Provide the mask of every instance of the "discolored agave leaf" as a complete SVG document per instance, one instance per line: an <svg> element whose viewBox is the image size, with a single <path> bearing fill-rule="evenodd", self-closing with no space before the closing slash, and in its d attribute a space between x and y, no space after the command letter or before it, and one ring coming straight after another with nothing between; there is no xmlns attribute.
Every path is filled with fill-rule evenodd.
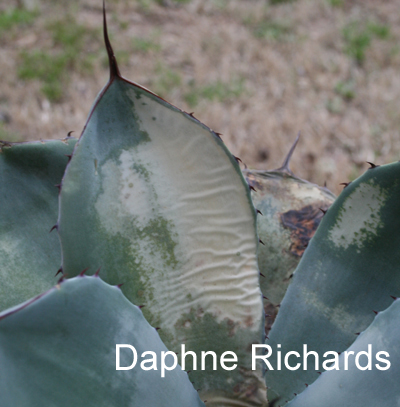
<svg viewBox="0 0 400 407"><path fill-rule="evenodd" d="M341 352L347 349L357 337L355 334L366 329L373 319L374 315L373 310L380 311L387 308L391 302L391 295L400 296L400 275L399 271L400 257L400 213L399 209L400 193L400 163L393 163L384 166L371 168L359 178L346 187L325 215L296 270L292 281L285 296L267 342L276 354L277 344L282 344L282 354L292 350L302 353L303 344L307 344L308 349L319 353L321 358L325 351ZM319 376L314 369L290 371L286 369L279 370L267 371L266 380L268 385L280 398L277 405L292 398L294 394L303 391L305 383L310 384Z"/></svg>
<svg viewBox="0 0 400 407"><path fill-rule="evenodd" d="M54 276L59 267L61 255L59 240L56 233L48 233L57 220L58 204L58 190L56 185L60 184L68 159L65 155L71 154L76 140L72 138L57 140L17 143L0 142L0 205L1 209L0 224L0 311L18 304L33 296L37 295L53 286L57 280Z"/></svg>
<svg viewBox="0 0 400 407"><path fill-rule="evenodd" d="M345 370L345 354L340 355L339 370L333 370L325 372L309 387L292 401L288 406L293 407L327 407L348 406L361 407L368 406L391 407L398 405L399 393L398 380L400 376L400 351L399 347L400 327L400 300L396 300L388 309L378 315L370 326L360 335L347 352L355 352L348 356L348 370ZM359 367L355 363L355 357L360 352L366 352L358 357ZM376 358L388 360L390 365ZM387 355L378 353L387 351ZM367 367L367 370L359 370L363 368ZM368 359L371 363L368 367ZM375 366L379 365L380 369Z"/></svg>
<svg viewBox="0 0 400 407"><path fill-rule="evenodd" d="M323 216L322 210L327 210L336 198L328 189L306 181L295 176L289 168L289 162L299 139L299 135L280 169L265 171L245 169L243 172L249 184L253 187L252 198L254 205L262 214L257 219L258 234L263 244L259 245L258 258L260 271L264 277L260 279L262 294L268 298L264 300L265 313L271 316L266 318L266 334L268 332L277 312L277 306L282 300L295 270L311 238L314 234Z"/></svg>
<svg viewBox="0 0 400 407"><path fill-rule="evenodd" d="M186 344L186 350L195 351L200 359L201 351L215 351L219 356L226 351L236 352L239 361L236 370L212 370L212 358L207 358L206 369L191 372L190 377L209 406L220 405L251 406L266 405L265 388L261 369L251 370L251 345L263 341L263 316L261 295L258 283L256 217L247 185L236 162L217 135L191 115L183 112L144 88L121 77L106 35L111 69L110 80L96 101L63 179L60 200L59 229L63 255L63 270L67 276L74 276L88 266L93 273L100 266L105 280L111 284L123 283L123 292L134 303L144 305L144 315L153 326L161 327L160 336L169 349L180 353L181 344Z"/></svg>
<svg viewBox="0 0 400 407"><path fill-rule="evenodd" d="M97 277L78 277L63 282L36 298L0 314L0 406L47 406L68 407L72 406L137 407L162 405L166 407L185 406L204 406L189 380L186 372L182 371L179 365L173 370L165 372L165 377L161 377L160 367L161 353L167 351L155 329L148 324L140 310L125 298L119 288L109 286ZM130 370L116 370L116 344L129 344L136 349L138 357L136 366ZM157 356L157 370L143 370L140 365L143 358L148 359L149 355L141 358L141 353L152 350ZM133 352L120 350L120 366L127 367L133 363ZM172 366L171 356L166 356L166 365Z"/></svg>

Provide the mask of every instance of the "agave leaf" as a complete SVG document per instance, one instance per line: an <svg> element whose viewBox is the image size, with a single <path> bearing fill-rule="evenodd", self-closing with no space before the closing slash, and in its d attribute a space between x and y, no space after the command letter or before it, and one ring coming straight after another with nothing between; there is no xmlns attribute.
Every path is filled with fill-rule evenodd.
<svg viewBox="0 0 400 407"><path fill-rule="evenodd" d="M355 353L348 356L348 370L345 370L344 361L345 357L344 353L340 356L339 365L339 370L332 370L324 372L319 379L287 405L293 407L331 407L344 406L361 407L368 406L391 407L398 405L399 401L399 393L398 380L400 376L400 351L399 347L400 327L400 300L396 300L389 308L378 315L373 322L357 339L347 351ZM360 352L368 352L370 344L371 370L360 370L355 363L355 357ZM390 362L390 367L386 370L379 370L376 365L386 369L389 365L376 359L376 354L383 351L387 352L390 356L382 354L378 356ZM368 360L366 354L359 356L359 363L362 368L368 367Z"/></svg>
<svg viewBox="0 0 400 407"><path fill-rule="evenodd" d="M325 215L315 235L312 239L295 273L270 334L268 343L276 354L277 344L282 344L282 355L291 350L302 353L303 344L308 344L308 350L318 351L320 356L327 351L341 352L348 348L356 338L355 333L362 331L372 322L374 315L373 310L380 311L387 308L391 301L390 295L400 296L400 275L399 271L400 257L400 236L398 232L400 228L399 204L400 198L400 162L369 169L359 178L346 187ZM292 371L276 369L267 373L266 378L267 383L280 397L281 402L292 398L294 393L300 393L304 388L305 383L311 384L318 376L314 369Z"/></svg>
<svg viewBox="0 0 400 407"><path fill-rule="evenodd" d="M299 178L295 176L289 167L290 160L299 139L298 135L281 167L273 170L244 170L243 173L247 181L253 188L251 195L254 205L262 214L257 219L257 227L259 236L263 244L259 246L258 257L259 268L263 276L260 280L261 290L265 298L264 307L266 314L266 332L267 336L276 315L278 307L282 300L296 268L310 240L314 234L323 216L323 210L327 210L336 198L326 187L322 187Z"/></svg>
<svg viewBox="0 0 400 407"><path fill-rule="evenodd" d="M260 171L248 170L244 173L248 181L255 189L252 193L252 199L255 206L263 215L256 218L260 240L264 243L259 246L258 255L258 261L261 274L260 282L261 290L265 298L264 303L266 318L266 332L267 336L278 311L278 307L284 296L298 264L310 240L314 234L323 216L322 210L327 210L334 200L334 195L328 190L284 172L276 170L270 171Z"/></svg>
<svg viewBox="0 0 400 407"><path fill-rule="evenodd" d="M0 219L0 311L18 304L52 287L57 281L54 276L60 265L61 255L59 240L56 233L49 234L50 230L57 221L58 205L58 190L55 185L60 184L68 159L65 155L71 154L76 140L71 137L64 140L58 140L18 143L0 142L0 197L2 215Z"/></svg>
<svg viewBox="0 0 400 407"><path fill-rule="evenodd" d="M260 210L263 215L258 217L257 221L259 237L265 244L260 246L258 255L260 272L266 276L260 280L261 288L264 295L268 297L273 305L278 305L283 298L292 275L311 238L314 234L323 216L322 210L327 210L336 197L327 189L301 179L280 170L264 171L246 170L244 174L248 181L255 189L252 193L252 199L255 207Z"/></svg>
<svg viewBox="0 0 400 407"><path fill-rule="evenodd" d="M191 380L211 406L225 398L235 400L236 405L264 405L265 392L261 369L251 371L251 345L262 341L263 314L261 296L258 281L256 219L247 185L235 160L217 135L190 115L176 108L144 88L121 77L110 45L106 36L111 68L110 80L96 101L63 180L60 198L59 229L63 255L63 270L69 276L74 276L88 266L93 273L100 266L105 280L111 284L123 283L123 292L133 303L145 305L144 314L152 325L161 328L160 335L169 349L180 353L182 343L200 356L201 351L215 351L219 356L227 350L235 352L239 358L238 367L233 371L220 370L213 372L210 357L205 369L191 372Z"/></svg>
<svg viewBox="0 0 400 407"><path fill-rule="evenodd" d="M154 328L149 325L138 308L130 303L117 287L111 287L96 277L78 277L59 284L47 292L19 306L0 314L0 382L1 406L52 406L63 407L78 406L137 407L162 405L166 407L173 406L204 406L184 371L178 366L161 377L160 368L161 352L167 350ZM138 354L138 364L131 370L116 370L116 344L129 344L135 348ZM141 354L146 351L153 351L157 354L158 370L146 371L140 368ZM121 352L121 366L130 366L133 360L133 352Z"/></svg>

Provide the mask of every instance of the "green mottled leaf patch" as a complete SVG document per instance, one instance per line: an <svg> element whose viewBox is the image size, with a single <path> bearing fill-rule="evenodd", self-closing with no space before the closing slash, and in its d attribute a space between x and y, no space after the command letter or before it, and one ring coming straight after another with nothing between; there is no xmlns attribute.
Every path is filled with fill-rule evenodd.
<svg viewBox="0 0 400 407"><path fill-rule="evenodd" d="M307 344L308 348L322 354L327 351L341 352L348 348L356 338L355 333L365 330L372 321L374 316L373 310L380 311L387 308L391 302L390 295L399 296L400 292L400 206L400 163L394 163L367 170L365 174L347 186L325 215L296 270L293 280L283 301L276 321L272 328L268 343L276 350L276 344L282 344L282 354L291 351L302 352L303 344ZM284 369L267 372L266 382L284 401L292 398L294 393L300 393L304 388L304 383L310 384L319 376L313 369L290 371Z"/></svg>
<svg viewBox="0 0 400 407"><path fill-rule="evenodd" d="M63 269L67 276L74 276L89 266L92 274L100 267L104 279L111 284L124 283L122 291L134 303L145 306L144 315L152 325L161 328L160 335L168 348L179 353L181 344L185 342L187 350L199 350L198 325L207 328L203 322L205 317L219 334L210 337L207 351L220 346L212 341L222 341L226 349L247 354L229 376L223 372L193 373L192 379L202 391L201 397L211 403L220 396L234 399L247 398L242 395L249 391L246 383L252 382L250 401L258 406L266 402L261 370L251 371L251 344L263 342L263 317L261 295L258 282L256 218L248 187L235 160L215 133L195 119L146 90L115 75L96 102L63 179L60 200L59 228L63 257ZM227 330L227 323L233 327Z"/></svg>
<svg viewBox="0 0 400 407"><path fill-rule="evenodd" d="M19 143L1 143L0 162L0 206L1 210L0 223L0 311L20 303L33 296L37 295L53 286L57 280L54 276L60 266L61 258L60 243L56 232L49 234L50 229L57 223L58 203L58 195L59 191L55 185L60 183L68 161L66 154L71 154L76 140L70 139Z"/></svg>

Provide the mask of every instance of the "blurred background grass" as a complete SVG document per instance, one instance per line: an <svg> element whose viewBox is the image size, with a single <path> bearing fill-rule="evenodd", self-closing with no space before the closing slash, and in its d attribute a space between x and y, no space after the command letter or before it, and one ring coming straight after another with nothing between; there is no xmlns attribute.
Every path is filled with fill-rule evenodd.
<svg viewBox="0 0 400 407"><path fill-rule="evenodd" d="M302 138L292 161L292 168L297 175L319 184L326 183L337 194L341 189L338 184L355 178L367 168L366 160L381 164L399 159L400 147L399 125L400 83L400 1L340 0L107 0L107 7L110 35L123 76L148 88L189 113L194 111L197 118L221 134L228 148L251 168L266 169L278 168L297 133L301 130ZM108 79L107 60L102 37L102 0L10 0L0 5L0 139L12 141L36 139L63 138L71 129L79 136L96 95Z"/></svg>

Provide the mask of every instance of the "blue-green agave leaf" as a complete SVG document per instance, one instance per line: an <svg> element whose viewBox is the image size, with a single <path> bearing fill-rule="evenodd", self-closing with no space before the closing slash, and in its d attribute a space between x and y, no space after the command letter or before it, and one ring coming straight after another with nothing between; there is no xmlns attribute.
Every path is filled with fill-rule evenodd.
<svg viewBox="0 0 400 407"><path fill-rule="evenodd" d="M343 352L356 340L356 333L365 330L372 321L374 316L373 310L380 311L387 308L391 301L390 295L400 296L400 205L400 163L393 163L384 166L371 168L359 178L348 185L327 212L319 226L295 272L293 280L281 305L279 313L270 333L267 343L272 347L275 357L278 343L282 345L282 354L291 351L302 352L303 344L307 344L309 350L318 351L320 356L327 351ZM314 369L290 371L286 369L276 370L267 372L266 378L267 386L276 392L281 403L291 399L295 394L304 390L304 383L310 384L319 376Z"/></svg>
<svg viewBox="0 0 400 407"><path fill-rule="evenodd" d="M363 407L368 406L391 407L399 405L400 349L399 345L400 331L400 300L396 300L388 309L378 314L372 324L362 333L348 350L348 356L342 353L339 360L338 370L330 370L322 373L321 377L287 405L293 407L336 407L340 406ZM358 366L354 363L357 356ZM345 359L348 360L346 369ZM386 352L386 355L380 352Z"/></svg>
<svg viewBox="0 0 400 407"><path fill-rule="evenodd" d="M64 281L40 296L0 314L0 407L22 407L42 406L57 407L79 407L94 406L98 407L189 406L197 407L204 406L184 371L177 365L175 369L165 373L165 377L161 377L161 352L168 352L155 329L148 324L138 307L130 303L123 295L119 288L110 286L97 277L84 276ZM116 344L129 344L136 349L138 357L136 366L129 370L116 370ZM154 351L157 356L157 370L143 370L139 364L150 356L141 357L142 352ZM133 352L123 348L120 352L120 366L127 367L133 363ZM172 361L166 359L167 365L171 365Z"/></svg>
<svg viewBox="0 0 400 407"><path fill-rule="evenodd" d="M104 280L111 284L124 283L122 290L129 300L145 307L143 311L150 324L161 328L160 335L167 347L179 353L182 345L200 355L202 351L215 351L219 356L226 351L236 352L239 366L233 371L213 370L210 358L204 371L193 369L190 378L210 405L260 406L266 404L265 387L261 367L253 371L251 364L251 346L263 341L263 313L256 253L257 248L256 217L249 190L236 161L216 134L192 116L178 109L146 89L121 77L110 45L106 36L111 68L110 80L96 101L64 177L60 196L59 229L63 259L62 267L67 276L75 276L88 266L93 274L100 266Z"/></svg>
<svg viewBox="0 0 400 407"><path fill-rule="evenodd" d="M0 206L1 210L0 223L0 311L18 304L52 287L58 280L54 277L60 265L61 257L60 243L56 232L49 233L50 229L57 223L58 209L58 195L59 191L56 185L60 183L68 161L66 155L71 154L76 140L72 138L61 140L55 140L19 143L0 142Z"/></svg>

